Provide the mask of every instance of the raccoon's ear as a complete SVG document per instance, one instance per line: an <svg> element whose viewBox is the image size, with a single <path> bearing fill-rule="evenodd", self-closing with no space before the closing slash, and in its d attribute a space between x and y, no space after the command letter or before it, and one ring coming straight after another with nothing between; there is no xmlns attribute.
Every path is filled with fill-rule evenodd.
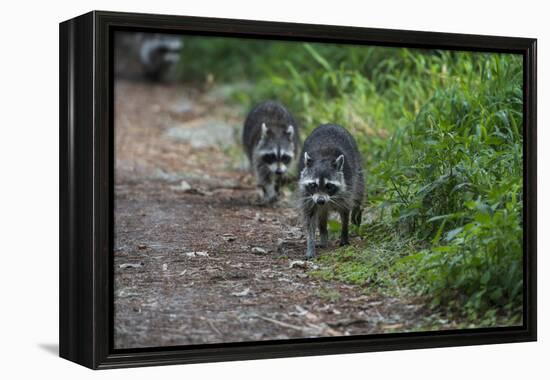
<svg viewBox="0 0 550 380"><path fill-rule="evenodd" d="M311 157L309 156L307 152L304 152L304 164L307 168L308 167L311 165L312 161Z"/></svg>
<svg viewBox="0 0 550 380"><path fill-rule="evenodd" d="M294 135L294 127L291 125L289 125L286 131L286 132L290 139L292 139Z"/></svg>
<svg viewBox="0 0 550 380"><path fill-rule="evenodd" d="M268 128L265 123L262 123L261 128L261 136L262 138L266 137L269 130L268 129Z"/></svg>
<svg viewBox="0 0 550 380"><path fill-rule="evenodd" d="M335 159L334 164L336 168L338 171L342 171L343 170L344 160L344 155L342 154Z"/></svg>

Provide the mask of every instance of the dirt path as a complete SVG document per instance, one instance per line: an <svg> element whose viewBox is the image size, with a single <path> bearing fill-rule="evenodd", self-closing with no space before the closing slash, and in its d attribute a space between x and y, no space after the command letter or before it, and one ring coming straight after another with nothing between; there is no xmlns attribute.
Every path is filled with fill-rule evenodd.
<svg viewBox="0 0 550 380"><path fill-rule="evenodd" d="M374 290L332 282L320 281L308 274L318 264L302 262L305 246L297 214L286 202L274 208L258 207L252 178L235 164L235 146L234 127L241 124L242 115L225 105L223 88L203 94L183 87L120 82L115 87L116 174L115 319L115 348L126 348L264 340L390 332L416 329L422 321L423 311L420 305L397 299L380 297Z"/></svg>

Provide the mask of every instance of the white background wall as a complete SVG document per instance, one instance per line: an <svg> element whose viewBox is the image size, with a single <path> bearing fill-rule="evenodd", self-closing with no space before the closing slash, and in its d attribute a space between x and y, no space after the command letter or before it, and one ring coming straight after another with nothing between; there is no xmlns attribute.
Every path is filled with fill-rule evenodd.
<svg viewBox="0 0 550 380"><path fill-rule="evenodd" d="M550 349L548 324L549 282L544 277L550 270L545 254L550 247L548 214L550 205L544 196L549 190L550 158L542 143L548 146L547 113L550 70L548 53L550 41L549 12L544 7L545 1L440 1L403 0L399 1L333 1L323 6L319 0L308 4L294 0L244 2L240 0L219 1L205 0L188 1L140 0L113 1L33 2L19 0L4 2L2 8L0 59L1 122L0 127L0 224L0 376L5 379L20 378L100 378L164 379L174 377L190 379L199 378L278 379L289 378L342 379L346 378L467 379L499 379L542 378L550 374L548 361ZM539 39L538 103L539 229L539 343L530 343L363 354L117 370L96 373L56 357L58 328L58 22L94 9L345 25L431 31L535 37Z"/></svg>

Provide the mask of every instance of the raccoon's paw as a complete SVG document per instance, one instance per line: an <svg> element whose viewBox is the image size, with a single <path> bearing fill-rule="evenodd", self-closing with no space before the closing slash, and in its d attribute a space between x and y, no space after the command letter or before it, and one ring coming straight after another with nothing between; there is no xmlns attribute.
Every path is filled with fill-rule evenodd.
<svg viewBox="0 0 550 380"><path fill-rule="evenodd" d="M268 196L264 196L263 201L266 205L271 205L275 203L279 200L279 196L276 194Z"/></svg>
<svg viewBox="0 0 550 380"><path fill-rule="evenodd" d="M272 205L277 202L278 198L276 197L269 197L264 194L260 195L259 193L255 198L254 202L254 205L261 207L267 207Z"/></svg>

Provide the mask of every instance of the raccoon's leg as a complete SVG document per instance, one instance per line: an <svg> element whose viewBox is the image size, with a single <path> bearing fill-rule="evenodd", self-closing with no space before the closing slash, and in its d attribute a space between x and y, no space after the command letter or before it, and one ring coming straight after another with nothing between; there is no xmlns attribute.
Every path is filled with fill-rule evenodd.
<svg viewBox="0 0 550 380"><path fill-rule="evenodd" d="M315 257L315 234L317 226L317 214L313 211L314 212L309 212L305 215L304 222L306 230L307 236L307 243L306 258L311 259Z"/></svg>
<svg viewBox="0 0 550 380"><path fill-rule="evenodd" d="M277 192L275 188L275 182L268 168L263 165L259 165L261 166L256 167L256 172L257 182L261 188L263 197L263 202L268 204L273 203L277 200L278 196Z"/></svg>
<svg viewBox="0 0 550 380"><path fill-rule="evenodd" d="M340 242L340 246L349 245L348 231L349 219L349 210L342 210L344 211L340 211L341 223L341 231Z"/></svg>
<svg viewBox="0 0 550 380"><path fill-rule="evenodd" d="M355 192L356 196L353 202L354 207L353 207L351 215L351 219L352 223L359 227L362 221L362 209L361 209L363 202L364 198L364 194L365 184L363 174L361 170L358 175L357 180L356 186L358 190Z"/></svg>
<svg viewBox="0 0 550 380"><path fill-rule="evenodd" d="M275 182L275 191L278 196L280 196L281 192L281 188L284 184L284 179L280 177L276 177Z"/></svg>
<svg viewBox="0 0 550 380"><path fill-rule="evenodd" d="M325 210L319 213L319 224L320 240L319 247L324 248L328 245L328 232L327 228L328 212Z"/></svg>
<svg viewBox="0 0 550 380"><path fill-rule="evenodd" d="M352 223L355 224L358 228L361 224L362 220L362 211L360 206L358 205L352 209L351 218Z"/></svg>
<svg viewBox="0 0 550 380"><path fill-rule="evenodd" d="M276 189L276 183L272 180L268 180L268 182L263 185L264 196L264 200L268 203L273 203L277 201L278 197L278 192Z"/></svg>

